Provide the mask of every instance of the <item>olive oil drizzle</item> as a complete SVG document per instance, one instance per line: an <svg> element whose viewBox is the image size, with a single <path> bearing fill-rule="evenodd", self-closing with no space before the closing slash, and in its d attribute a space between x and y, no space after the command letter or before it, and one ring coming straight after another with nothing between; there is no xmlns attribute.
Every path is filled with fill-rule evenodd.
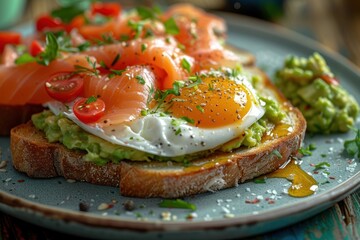
<svg viewBox="0 0 360 240"><path fill-rule="evenodd" d="M312 195L317 190L318 186L318 182L310 175L304 171L294 159L290 159L289 161L277 170L273 172L266 175L267 178L284 178L292 182L292 184L288 190L288 194L293 197L306 197Z"/></svg>

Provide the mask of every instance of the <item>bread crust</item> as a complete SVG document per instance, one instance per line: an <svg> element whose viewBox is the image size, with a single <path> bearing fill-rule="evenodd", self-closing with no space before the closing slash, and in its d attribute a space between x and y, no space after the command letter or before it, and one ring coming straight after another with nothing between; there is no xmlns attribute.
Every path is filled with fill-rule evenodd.
<svg viewBox="0 0 360 240"><path fill-rule="evenodd" d="M103 166L99 166L93 163L83 160L84 152L69 150L59 143L49 143L41 132L35 128L31 122L12 128L10 145L13 164L16 170L26 173L29 177L44 178L62 176L67 179L90 182L91 183L112 186L120 186L120 195L136 197L152 197L177 198L196 194L208 191L214 191L235 186L245 181L275 170L287 161L291 155L296 154L305 136L306 122L300 111L289 104L262 72L257 69L252 70L261 74L266 78L266 86L283 105L287 110L292 122L291 126L292 131L280 134L267 139L263 138L263 142L259 146L252 148L242 148L229 153L217 153L205 158L193 161L187 166L181 163L165 162L141 162L123 161L118 164L109 163Z"/></svg>

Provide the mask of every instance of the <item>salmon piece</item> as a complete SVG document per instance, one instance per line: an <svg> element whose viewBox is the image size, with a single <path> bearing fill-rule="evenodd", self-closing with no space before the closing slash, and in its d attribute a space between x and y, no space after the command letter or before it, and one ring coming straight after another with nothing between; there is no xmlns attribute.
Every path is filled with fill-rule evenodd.
<svg viewBox="0 0 360 240"><path fill-rule="evenodd" d="M102 62L111 69L124 69L128 66L139 65L145 64L150 66L157 76L159 81L159 88L164 89L171 88L174 81L178 80L182 80L188 77L189 73L182 65L182 61L185 59L192 66L194 66L194 62L193 58L183 53L177 46L176 42L173 38L169 37L167 38L158 38L138 39L127 42L96 47L86 51L84 53L97 59L98 63ZM189 72L193 72L191 68Z"/></svg>
<svg viewBox="0 0 360 240"><path fill-rule="evenodd" d="M48 66L44 66L37 63L30 63L19 65L12 65L10 66L0 65L0 104L9 105L39 104L42 104L52 99L48 95L44 86L45 81L54 74L60 72L73 72L75 69L75 65L81 65L79 66L89 67L89 64L85 56L80 54L74 54L62 59L58 59L51 62Z"/></svg>
<svg viewBox="0 0 360 240"><path fill-rule="evenodd" d="M100 77L88 75L84 76L84 97L96 96L100 97L106 104L106 110L105 115L97 122L101 125L106 126L132 120L140 116L142 110L147 108L147 103L151 93L151 89L156 89L156 77L149 66L128 66L121 75L116 75L110 78L106 75L100 76Z"/></svg>
<svg viewBox="0 0 360 240"><path fill-rule="evenodd" d="M226 35L227 30L225 21L221 18L206 12L189 4L177 4L170 8L163 15L164 20L173 17L176 22L179 29L179 34L175 35L176 40L185 46L185 52L194 58L196 63L195 71L206 69L222 67L234 67L243 62L243 58L242 58L233 52L225 48L223 45Z"/></svg>

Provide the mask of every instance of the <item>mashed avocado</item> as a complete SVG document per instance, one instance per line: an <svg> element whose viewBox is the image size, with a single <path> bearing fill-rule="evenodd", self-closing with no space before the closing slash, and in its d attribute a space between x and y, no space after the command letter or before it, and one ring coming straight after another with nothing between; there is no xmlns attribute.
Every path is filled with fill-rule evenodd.
<svg viewBox="0 0 360 240"><path fill-rule="evenodd" d="M153 160L162 161L173 161L186 163L192 160L209 155L217 149L176 157L163 157L116 145L108 142L83 130L73 122L62 115L55 115L51 112L47 110L32 116L32 121L36 128L44 132L49 142L60 142L67 148L86 152L85 159L99 164L105 164L109 162L117 163L125 159L135 161L149 161ZM251 147L256 146L260 141L267 128L267 124L274 123L281 120L285 114L274 100L270 99L262 98L264 102L266 112L264 117L247 129L241 138L236 139L222 146L218 150L227 152L242 146Z"/></svg>
<svg viewBox="0 0 360 240"><path fill-rule="evenodd" d="M105 164L108 162L118 163L122 160L143 161L149 161L153 160L162 161L171 161L187 163L191 161L211 154L215 151L229 152L240 147L253 147L257 145L261 142L262 138L269 128L269 126L275 125L286 117L286 113L282 109L277 101L271 96L259 96L261 105L265 108L265 113L263 117L244 132L243 135L215 149L204 151L197 153L185 155L177 157L164 157L144 152L130 148L113 144L89 133L85 131L73 122L61 114L56 116L51 112L47 110L37 114L33 115L32 120L36 128L44 132L49 142L60 142L69 149L84 151L86 160L94 162L98 164ZM256 76L249 76L252 85L256 88L261 88L264 84L261 83L262 79Z"/></svg>
<svg viewBox="0 0 360 240"><path fill-rule="evenodd" d="M307 121L307 131L314 133L346 132L354 125L356 118L359 113L359 106L355 99L339 85L335 79L333 74L322 56L317 53L315 53L307 59L294 56L288 57L285 61L283 68L277 71L275 81L276 84L286 97L291 101L293 105L299 108Z"/></svg>

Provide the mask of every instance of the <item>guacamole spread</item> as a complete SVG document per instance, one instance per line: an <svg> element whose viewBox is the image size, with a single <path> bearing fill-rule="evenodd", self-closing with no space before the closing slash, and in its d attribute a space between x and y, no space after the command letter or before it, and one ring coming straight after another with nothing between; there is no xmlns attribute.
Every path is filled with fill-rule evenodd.
<svg viewBox="0 0 360 240"><path fill-rule="evenodd" d="M277 86L292 103L292 104L300 109L307 121L307 131L314 133L346 132L353 126L359 113L359 106L354 97L341 87L322 56L315 52L310 58L302 58L294 56L288 57L285 61L283 68L278 70L276 74L275 81Z"/></svg>
<svg viewBox="0 0 360 240"><path fill-rule="evenodd" d="M84 151L85 155L84 159L101 165L109 162L118 163L122 160L143 161L149 161L153 160L162 161L171 161L187 163L192 160L209 155L216 150L229 152L242 146L249 147L253 147L260 143L263 135L267 129L267 125L281 121L286 114L274 100L270 98L261 98L265 109L265 114L262 119L252 125L241 137L230 142L219 148L192 154L176 157L164 157L155 155L126 147L113 144L89 133L84 130L63 115L55 115L50 111L46 110L32 116L32 121L36 128L44 132L49 142L60 142L69 149Z"/></svg>

